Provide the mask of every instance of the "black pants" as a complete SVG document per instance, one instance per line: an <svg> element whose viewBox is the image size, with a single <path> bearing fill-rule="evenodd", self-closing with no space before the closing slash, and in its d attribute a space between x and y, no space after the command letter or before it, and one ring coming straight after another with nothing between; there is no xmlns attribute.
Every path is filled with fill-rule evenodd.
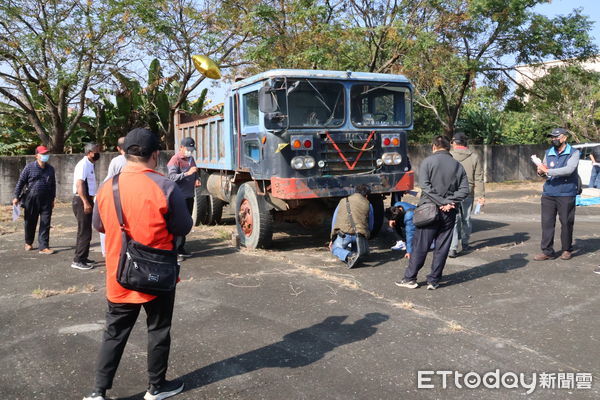
<svg viewBox="0 0 600 400"><path fill-rule="evenodd" d="M35 194L28 201L28 207L24 209L24 221L25 243L29 245L33 244L37 224L39 218L39 224L38 241L40 250L49 248L49 236L52 212L52 199L50 199L48 195L42 194Z"/></svg>
<svg viewBox="0 0 600 400"><path fill-rule="evenodd" d="M454 209L448 212L440 212L440 218L434 223L428 226L421 228L416 228L412 245L413 249L409 263L404 276L404 280L409 281L416 281L419 270L423 267L430 247L435 239L435 248L433 252L433 256L431 272L427 277L427 282L436 284L440 281L446 262L452 238L453 229L456 217L456 210Z"/></svg>
<svg viewBox="0 0 600 400"><path fill-rule="evenodd" d="M186 240L185 236L181 236L180 238L179 236L177 242L178 244L177 248L179 252L183 252L185 250L184 248ZM196 200L193 198L186 198L185 201L190 215L193 215L194 200Z"/></svg>
<svg viewBox="0 0 600 400"><path fill-rule="evenodd" d="M86 214L84 212L84 207L83 202L79 196L74 196L72 203L73 212L77 220L78 226L74 262L80 262L85 263L89 256L89 250L92 234L92 213ZM91 197L89 201L93 208L93 200Z"/></svg>
<svg viewBox="0 0 600 400"><path fill-rule="evenodd" d="M554 256L554 239L556 219L557 213L561 224L561 251L572 251L573 230L575 218L576 200L576 196L542 196L541 201L541 220L542 232L541 249L543 253L549 256Z"/></svg>
<svg viewBox="0 0 600 400"><path fill-rule="evenodd" d="M149 302L141 304L119 304L108 301L108 310L106 316L106 327L104 332L97 363L96 380L96 389L110 389L129 336L139 314L141 307L144 307L147 317L147 331L148 335L147 348L147 366L149 378L149 384L159 384L165 379L168 363L171 342L170 333L175 295L175 291L160 296Z"/></svg>

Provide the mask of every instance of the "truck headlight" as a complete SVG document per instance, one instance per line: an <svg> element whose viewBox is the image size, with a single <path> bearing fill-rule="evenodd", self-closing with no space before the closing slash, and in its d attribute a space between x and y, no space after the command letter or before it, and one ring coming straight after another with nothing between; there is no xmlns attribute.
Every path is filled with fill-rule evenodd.
<svg viewBox="0 0 600 400"><path fill-rule="evenodd" d="M309 169L314 168L316 164L315 159L311 156L298 156L291 159L291 167L294 169Z"/></svg>
<svg viewBox="0 0 600 400"><path fill-rule="evenodd" d="M304 159L304 165L306 169L310 169L315 167L315 160L313 157L309 156L305 156Z"/></svg>
<svg viewBox="0 0 600 400"><path fill-rule="evenodd" d="M391 153L386 153L382 154L382 159L384 164L389 165L398 165L401 163L402 159L401 155L399 153L395 152L389 152Z"/></svg>
<svg viewBox="0 0 600 400"><path fill-rule="evenodd" d="M304 169L304 157L298 156L300 157L296 157L292 158L291 163L291 167L294 169Z"/></svg>

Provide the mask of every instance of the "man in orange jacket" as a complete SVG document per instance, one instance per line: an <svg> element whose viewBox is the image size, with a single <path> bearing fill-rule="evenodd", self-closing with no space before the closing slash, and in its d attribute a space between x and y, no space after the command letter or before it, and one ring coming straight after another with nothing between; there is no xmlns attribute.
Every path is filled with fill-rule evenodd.
<svg viewBox="0 0 600 400"><path fill-rule="evenodd" d="M110 389L127 340L142 307L147 313L149 387L144 400L158 400L173 396L183 390L183 382L177 380L169 381L165 379L170 348L170 332L175 296L175 291L159 296L151 295L123 288L117 281L116 276L122 244L121 232L115 209L111 178L102 185L98 193L93 215L93 228L106 234L106 293L108 304L105 329L98 358L95 388L84 400L105 400L106 390ZM183 196L175 184L154 170L157 166L159 143L155 135L149 130L138 128L128 133L124 146L127 162L120 174L119 187L124 225L130 238L145 245L160 249L173 250L176 236L186 235L192 228L192 220L187 210Z"/></svg>

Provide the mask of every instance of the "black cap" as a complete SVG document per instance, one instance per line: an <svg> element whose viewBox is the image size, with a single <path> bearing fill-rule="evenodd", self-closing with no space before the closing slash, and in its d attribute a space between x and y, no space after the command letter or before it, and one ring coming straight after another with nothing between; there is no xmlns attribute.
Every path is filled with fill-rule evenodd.
<svg viewBox="0 0 600 400"><path fill-rule="evenodd" d="M467 139L468 139L466 135L463 131L455 131L455 132L452 138L452 141L457 141L462 143L466 143Z"/></svg>
<svg viewBox="0 0 600 400"><path fill-rule="evenodd" d="M189 151L195 150L195 141L190 137L187 137L183 138L180 144L180 146L182 146L186 147Z"/></svg>
<svg viewBox="0 0 600 400"><path fill-rule="evenodd" d="M561 135L569 136L569 132L566 129L560 128L555 128L546 135L549 137L557 137Z"/></svg>
<svg viewBox="0 0 600 400"><path fill-rule="evenodd" d="M155 134L151 131L147 129L141 128L136 128L129 132L126 136L124 145L123 149L125 150L126 154L130 154L144 157L149 155L160 148L158 139ZM133 146L139 146L139 151L135 151L135 155L128 150Z"/></svg>

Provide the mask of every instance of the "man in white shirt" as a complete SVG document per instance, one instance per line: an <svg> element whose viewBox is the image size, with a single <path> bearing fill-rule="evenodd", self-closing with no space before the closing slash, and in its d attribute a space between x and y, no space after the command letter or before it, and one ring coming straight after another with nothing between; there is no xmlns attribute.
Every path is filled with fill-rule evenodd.
<svg viewBox="0 0 600 400"><path fill-rule="evenodd" d="M125 137L123 136L118 139L116 148L119 155L115 157L111 160L108 168L107 175L103 182L107 181L114 176L120 173L123 168L127 162L125 156L125 152L123 149L125 141ZM103 233L99 233L100 237L102 255L105 256L105 236Z"/></svg>
<svg viewBox="0 0 600 400"><path fill-rule="evenodd" d="M73 211L78 223L77 240L72 268L83 270L88 270L94 268L94 261L89 259L89 250L92 233L92 214L94 201L93 199L96 194L97 186L94 168L94 163L99 159L100 155L99 146L94 143L87 143L84 148L84 156L77 164L74 171L73 188L74 197L72 203Z"/></svg>

